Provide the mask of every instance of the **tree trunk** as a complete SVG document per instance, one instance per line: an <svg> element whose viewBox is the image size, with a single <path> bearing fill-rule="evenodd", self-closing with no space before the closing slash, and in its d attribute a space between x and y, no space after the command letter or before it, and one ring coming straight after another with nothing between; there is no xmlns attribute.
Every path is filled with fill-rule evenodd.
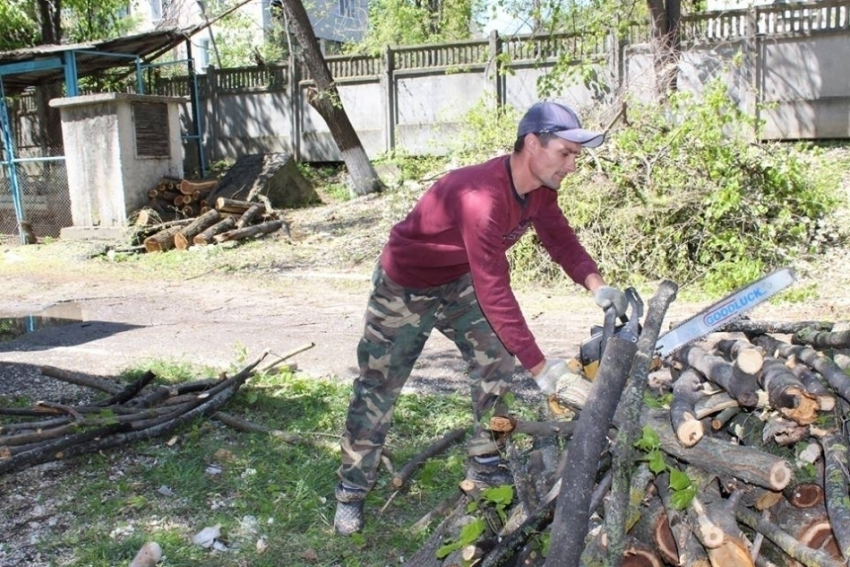
<svg viewBox="0 0 850 567"><path fill-rule="evenodd" d="M365 150L344 109L339 94L321 50L304 6L300 0L282 0L282 7L296 39L303 49L301 56L315 84L315 92L309 97L309 101L326 122L342 156L351 178L351 191L354 196L361 196L381 191L383 186L367 155Z"/></svg>
<svg viewBox="0 0 850 567"><path fill-rule="evenodd" d="M647 0L647 6L650 13L653 41L653 55L656 74L656 95L659 101L665 101L668 95L676 90L677 68L680 48L679 43L679 24L681 9L680 0Z"/></svg>

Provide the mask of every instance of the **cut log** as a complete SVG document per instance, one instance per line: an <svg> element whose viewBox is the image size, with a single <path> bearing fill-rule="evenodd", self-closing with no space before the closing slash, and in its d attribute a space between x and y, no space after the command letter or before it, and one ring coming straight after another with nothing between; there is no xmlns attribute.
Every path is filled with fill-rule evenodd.
<svg viewBox="0 0 850 567"><path fill-rule="evenodd" d="M786 498L790 504L797 508L812 508L823 504L824 500L824 490L819 484L812 482L801 482L788 487L784 492Z"/></svg>
<svg viewBox="0 0 850 567"><path fill-rule="evenodd" d="M631 483L630 475L635 458L635 444L640 435L639 415L644 404L644 395L647 388L649 372L654 365L655 348L668 307L675 299L678 287L675 283L667 280L661 282L657 291L650 301L644 324L637 341L637 350L634 355L629 372L629 379L614 418L618 429L611 452L612 456L612 487L605 522L609 539L610 557L620 557L624 553L625 529Z"/></svg>
<svg viewBox="0 0 850 567"><path fill-rule="evenodd" d="M850 348L850 331L846 330L833 332L826 332L811 328L806 328L799 331L792 336L792 344L799 345L807 345L817 349L843 349Z"/></svg>
<svg viewBox="0 0 850 567"><path fill-rule="evenodd" d="M744 408L755 408L759 401L758 392L759 386L756 377L736 370L732 363L697 346L690 345L673 354L673 359L685 366L689 366L696 369L707 378L721 387Z"/></svg>
<svg viewBox="0 0 850 567"><path fill-rule="evenodd" d="M832 411L835 406L835 398L826 386L824 385L822 377L806 365L798 362L795 358L791 358L786 364L791 370L803 386L808 393L816 397L820 411Z"/></svg>
<svg viewBox="0 0 850 567"><path fill-rule="evenodd" d="M695 405L705 395L702 386L702 377L696 370L689 368L682 372L673 384L673 397L670 407L671 423L678 439L686 447L694 446L702 437L704 432L702 422L696 418Z"/></svg>
<svg viewBox="0 0 850 567"><path fill-rule="evenodd" d="M277 220L275 221L270 221L255 225L239 229L234 229L218 234L213 237L217 243L228 241L238 241L260 235L268 234L280 229L283 225L283 221Z"/></svg>
<svg viewBox="0 0 850 567"><path fill-rule="evenodd" d="M216 235L231 229L235 226L235 219L232 217L227 217L201 232L193 238L193 243L196 245L204 245L212 243Z"/></svg>
<svg viewBox="0 0 850 567"><path fill-rule="evenodd" d="M584 540L588 530L589 500L596 476L599 458L607 439L607 425L611 423L637 350L636 344L616 335L609 339L602 357L596 379L592 384L587 400L578 418L569 449L569 456L561 478L561 485L557 508L551 529L550 550L545 567L578 567Z"/></svg>
<svg viewBox="0 0 850 567"><path fill-rule="evenodd" d="M265 209L264 205L257 203L244 212L237 221L235 227L237 229L243 228L252 224L256 218L258 218Z"/></svg>
<svg viewBox="0 0 850 567"><path fill-rule="evenodd" d="M761 369L763 362L763 352L757 347L748 341L733 339L724 339L719 341L715 344L715 348L744 372L751 375L756 375Z"/></svg>
<svg viewBox="0 0 850 567"><path fill-rule="evenodd" d="M746 319L739 319L729 323L723 327L723 332L741 332L748 335L775 334L784 334L793 335L801 330L809 328L828 331L832 329L834 323L814 321L800 321L796 322L778 321L758 321ZM767 349L766 353L771 353Z"/></svg>
<svg viewBox="0 0 850 567"><path fill-rule="evenodd" d="M682 447L671 427L667 413L653 410L645 410L641 416L641 424L652 428L658 433L662 451L705 470L710 470L718 475L729 476L775 491L782 490L792 479L792 465L788 460L774 456L761 450L749 447L731 444L723 440L708 436L703 438L699 443L690 448Z"/></svg>
<svg viewBox="0 0 850 567"><path fill-rule="evenodd" d="M143 244L147 253L164 252L173 249L175 245L174 240L174 236L181 230L180 226L172 226L161 231L156 234L145 239Z"/></svg>
<svg viewBox="0 0 850 567"><path fill-rule="evenodd" d="M768 394L770 406L778 411L785 417L802 425L812 424L817 417L819 408L816 397L808 393L793 373L785 366L783 362L771 356L765 357L763 369L760 378L761 385Z"/></svg>
<svg viewBox="0 0 850 567"><path fill-rule="evenodd" d="M176 233L174 237L175 247L181 250L187 249L194 241L194 237L217 223L221 221L221 214L216 209L211 210L199 216L188 225Z"/></svg>
<svg viewBox="0 0 850 567"><path fill-rule="evenodd" d="M763 535L774 543L788 555L808 567L838 567L844 565L843 561L833 559L827 552L811 548L800 542L794 537L774 524L762 518L757 514L743 506L739 506L736 511L736 517L740 522Z"/></svg>
<svg viewBox="0 0 850 567"><path fill-rule="evenodd" d="M840 397L850 402L850 378L836 363L814 349L799 345L791 345L768 335L759 335L751 338L751 341L763 347L768 354L777 353L787 359L795 358L820 374Z"/></svg>
<svg viewBox="0 0 850 567"><path fill-rule="evenodd" d="M493 416L490 421L489 429L496 432L509 434L514 432L523 434L539 436L554 435L567 437L571 436L575 427L575 421L555 421L539 422L519 420L512 416Z"/></svg>
<svg viewBox="0 0 850 567"><path fill-rule="evenodd" d="M214 179L194 181L183 179L178 184L177 188L183 195L193 195L195 192L206 193L210 192L217 184L218 180Z"/></svg>
<svg viewBox="0 0 850 567"><path fill-rule="evenodd" d="M258 203L231 199L220 197L215 200L215 207L218 211L239 214L239 215L243 214L252 207Z"/></svg>
<svg viewBox="0 0 850 567"><path fill-rule="evenodd" d="M656 477L654 482L659 496L665 509L665 516L670 533L673 538L672 544L666 541L666 537L663 533L663 527L657 528L658 536L661 540L655 544L660 549L666 550L662 557L672 556L667 561L672 565L677 565L693 567L709 567L709 561L705 549L697 539L687 520L687 512L676 507L672 502L672 495L669 485L669 472L663 472Z"/></svg>

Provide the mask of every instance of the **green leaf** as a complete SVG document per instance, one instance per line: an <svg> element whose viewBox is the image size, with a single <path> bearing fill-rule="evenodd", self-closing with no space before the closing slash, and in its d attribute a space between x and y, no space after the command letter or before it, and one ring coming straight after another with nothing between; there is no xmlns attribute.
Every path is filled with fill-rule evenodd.
<svg viewBox="0 0 850 567"><path fill-rule="evenodd" d="M650 469L653 473L658 474L666 470L667 466L662 453L658 450L653 450L648 456L648 464Z"/></svg>
<svg viewBox="0 0 850 567"><path fill-rule="evenodd" d="M682 510L688 507L696 495L696 488L692 486L692 487L682 490L674 492L671 496L671 503L674 509Z"/></svg>
<svg viewBox="0 0 850 567"><path fill-rule="evenodd" d="M677 491L687 489L691 484L691 480L685 472L672 468L670 470L670 478L669 482L670 488Z"/></svg>
<svg viewBox="0 0 850 567"><path fill-rule="evenodd" d="M487 488L482 491L482 497L491 502L498 505L508 505L512 502L514 493L513 488L509 485L499 485L501 486Z"/></svg>

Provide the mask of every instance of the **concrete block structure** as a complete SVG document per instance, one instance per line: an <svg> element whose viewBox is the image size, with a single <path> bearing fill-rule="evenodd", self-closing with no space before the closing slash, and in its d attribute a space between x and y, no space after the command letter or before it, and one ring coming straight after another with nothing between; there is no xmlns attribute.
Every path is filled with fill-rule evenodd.
<svg viewBox="0 0 850 567"><path fill-rule="evenodd" d="M101 94L55 99L49 103L60 110L73 224L77 227L109 227L126 226L129 214L143 207L148 199L147 192L164 176L183 177L183 154L178 104L182 102L180 98L118 93Z"/></svg>

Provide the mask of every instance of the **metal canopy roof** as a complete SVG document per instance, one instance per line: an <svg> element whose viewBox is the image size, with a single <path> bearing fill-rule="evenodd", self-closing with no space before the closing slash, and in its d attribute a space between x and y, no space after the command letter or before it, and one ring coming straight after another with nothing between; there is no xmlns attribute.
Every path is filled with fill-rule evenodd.
<svg viewBox="0 0 850 567"><path fill-rule="evenodd" d="M132 68L136 57L150 62L188 38L202 26L194 26L186 29L165 29L109 40L63 45L46 45L0 53L0 75L6 96L18 94L28 87L47 82L61 81L66 78L64 64L72 54L75 60L76 76L86 76L112 68L125 67Z"/></svg>

